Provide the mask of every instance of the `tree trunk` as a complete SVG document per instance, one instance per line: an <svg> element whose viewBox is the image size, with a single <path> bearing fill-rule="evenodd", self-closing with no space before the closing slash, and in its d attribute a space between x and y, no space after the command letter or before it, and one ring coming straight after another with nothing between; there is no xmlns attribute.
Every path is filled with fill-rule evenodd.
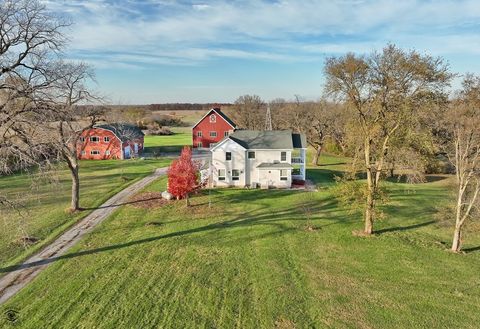
<svg viewBox="0 0 480 329"><path fill-rule="evenodd" d="M80 209L79 204L79 195L80 189L79 174L79 170L78 165L72 165L73 166L69 166L71 174L72 181L71 198L71 204L70 208L73 212Z"/></svg>
<svg viewBox="0 0 480 329"><path fill-rule="evenodd" d="M316 149L312 162L313 165L318 166L319 164L319 159L322 149L322 145L318 145L316 148Z"/></svg>
<svg viewBox="0 0 480 329"><path fill-rule="evenodd" d="M365 224L364 233L370 236L373 232L374 213L375 207L374 192L375 194L374 188L371 182L371 176L369 172L367 174L369 177L368 181L367 197L366 201L365 218Z"/></svg>
<svg viewBox="0 0 480 329"><path fill-rule="evenodd" d="M188 192L185 196L186 203L186 207L189 207L190 205L189 196Z"/></svg>
<svg viewBox="0 0 480 329"><path fill-rule="evenodd" d="M451 250L455 252L459 252L461 249L461 239L462 227L458 225L457 224L455 228L454 235Z"/></svg>
<svg viewBox="0 0 480 329"><path fill-rule="evenodd" d="M364 233L367 235L371 235L373 231L373 227L375 206L375 192L376 181L372 174L372 170L370 162L370 144L371 142L368 138L365 142L365 163L367 168L366 173L367 171L367 192L366 201L365 216L364 221L365 219L365 224Z"/></svg>

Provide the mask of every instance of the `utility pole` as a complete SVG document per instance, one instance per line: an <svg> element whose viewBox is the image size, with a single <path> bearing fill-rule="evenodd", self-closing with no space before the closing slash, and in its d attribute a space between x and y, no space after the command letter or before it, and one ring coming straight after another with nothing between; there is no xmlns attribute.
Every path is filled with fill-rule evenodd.
<svg viewBox="0 0 480 329"><path fill-rule="evenodd" d="M270 107L271 106L267 105L266 117L265 122L265 130L273 130L272 125L272 121Z"/></svg>

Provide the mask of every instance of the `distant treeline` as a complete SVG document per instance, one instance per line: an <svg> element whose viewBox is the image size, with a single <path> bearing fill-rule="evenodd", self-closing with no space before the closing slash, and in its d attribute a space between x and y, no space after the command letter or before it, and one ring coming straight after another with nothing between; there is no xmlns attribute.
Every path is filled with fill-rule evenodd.
<svg viewBox="0 0 480 329"><path fill-rule="evenodd" d="M208 103L204 104L198 103L168 103L164 104L160 104L138 105L114 105L108 106L113 109L124 110L134 108L152 111L204 111L209 109L218 107L222 108L234 105L230 103Z"/></svg>

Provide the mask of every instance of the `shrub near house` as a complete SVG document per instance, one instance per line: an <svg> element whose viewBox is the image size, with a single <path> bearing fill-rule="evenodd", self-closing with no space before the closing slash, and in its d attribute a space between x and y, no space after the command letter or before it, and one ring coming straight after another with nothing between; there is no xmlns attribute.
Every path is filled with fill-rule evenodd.
<svg viewBox="0 0 480 329"><path fill-rule="evenodd" d="M127 159L139 155L143 149L144 143L144 134L137 126L126 124L114 123L116 124L107 124L97 125L91 128L85 129L82 133L77 144L77 155L79 159L89 159L93 160L110 159Z"/></svg>

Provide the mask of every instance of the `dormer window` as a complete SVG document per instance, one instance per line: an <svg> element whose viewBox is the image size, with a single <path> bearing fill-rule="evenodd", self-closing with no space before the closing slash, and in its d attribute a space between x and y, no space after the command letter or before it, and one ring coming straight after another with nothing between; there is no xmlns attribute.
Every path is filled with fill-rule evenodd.
<svg viewBox="0 0 480 329"><path fill-rule="evenodd" d="M210 117L210 123L215 123L216 121L216 115L215 114L211 114Z"/></svg>

